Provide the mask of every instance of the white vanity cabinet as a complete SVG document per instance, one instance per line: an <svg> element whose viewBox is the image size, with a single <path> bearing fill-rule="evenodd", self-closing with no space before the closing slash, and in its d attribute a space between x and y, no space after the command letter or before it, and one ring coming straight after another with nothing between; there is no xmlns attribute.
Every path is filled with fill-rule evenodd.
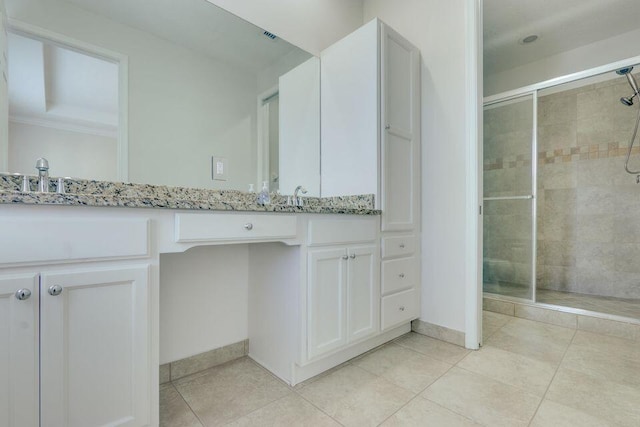
<svg viewBox="0 0 640 427"><path fill-rule="evenodd" d="M37 427L39 422L38 409L38 339L39 287L38 274L0 275L0 427Z"/></svg>
<svg viewBox="0 0 640 427"><path fill-rule="evenodd" d="M308 339L308 360L312 359L377 333L379 313L378 305L379 283L377 272L377 246L373 245L314 249L308 251L308 279L307 283L308 315L307 323Z"/></svg>
<svg viewBox="0 0 640 427"><path fill-rule="evenodd" d="M13 244L0 247L0 427L23 427L148 426L154 424L153 403L153 355L151 262L149 258L149 219L124 213L120 219L96 212L74 211L73 215L55 208L42 207L32 210L17 208L0 210L0 234Z"/></svg>
<svg viewBox="0 0 640 427"><path fill-rule="evenodd" d="M34 273L0 277L0 338L3 344L0 348L0 385L0 420L3 427L116 425L129 426L145 426L150 424L150 401L148 277L148 266L86 269L74 268L62 271Z"/></svg>
<svg viewBox="0 0 640 427"><path fill-rule="evenodd" d="M149 365L150 347L149 340L148 265L135 267L75 270L41 274L40 298L40 312L41 427L70 426L145 426L150 424L150 374Z"/></svg>
<svg viewBox="0 0 640 427"><path fill-rule="evenodd" d="M381 278L381 327L383 331L418 317L420 313L420 132L420 51L387 25L375 19L321 52L322 182L323 196L375 193L377 207L382 210L380 234L382 251Z"/></svg>

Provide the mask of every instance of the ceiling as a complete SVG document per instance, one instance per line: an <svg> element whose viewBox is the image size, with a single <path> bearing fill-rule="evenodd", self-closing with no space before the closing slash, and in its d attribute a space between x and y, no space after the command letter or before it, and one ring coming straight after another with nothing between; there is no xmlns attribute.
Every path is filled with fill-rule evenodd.
<svg viewBox="0 0 640 427"><path fill-rule="evenodd" d="M640 0L484 0L484 75L492 74L532 62L640 28ZM518 42L533 33L540 37L536 42L524 45Z"/></svg>
<svg viewBox="0 0 640 427"><path fill-rule="evenodd" d="M249 68L256 73L272 65L289 53L300 49L279 38L272 40L263 35L263 30L204 0L65 0L86 10L149 33L187 48L225 62Z"/></svg>

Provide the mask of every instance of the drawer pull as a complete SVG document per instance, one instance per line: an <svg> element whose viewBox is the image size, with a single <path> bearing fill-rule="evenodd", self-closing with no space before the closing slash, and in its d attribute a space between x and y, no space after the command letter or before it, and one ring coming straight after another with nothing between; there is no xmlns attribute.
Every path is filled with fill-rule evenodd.
<svg viewBox="0 0 640 427"><path fill-rule="evenodd" d="M344 260L347 260L349 258L348 255L347 256L346 254L342 256L343 261Z"/></svg>
<svg viewBox="0 0 640 427"><path fill-rule="evenodd" d="M48 288L48 293L52 296L57 296L61 294L63 289L60 285L53 285Z"/></svg>
<svg viewBox="0 0 640 427"><path fill-rule="evenodd" d="M399 276L401 279L405 277L405 274L404 273L400 273Z"/></svg>
<svg viewBox="0 0 640 427"><path fill-rule="evenodd" d="M356 255L355 254L351 254L350 257L351 259L355 259L356 257Z"/></svg>
<svg viewBox="0 0 640 427"><path fill-rule="evenodd" d="M402 250L403 249L405 248L405 244L404 243L400 243L399 246Z"/></svg>
<svg viewBox="0 0 640 427"><path fill-rule="evenodd" d="M403 311L401 312L405 311L405 307L404 306L400 306L399 309L399 311Z"/></svg>
<svg viewBox="0 0 640 427"><path fill-rule="evenodd" d="M253 228L253 224L251 223L246 223L244 226L245 229L248 230L252 230Z"/></svg>
<svg viewBox="0 0 640 427"><path fill-rule="evenodd" d="M17 299L21 301L29 299L31 295L31 291L28 289L24 288L16 291L15 296Z"/></svg>

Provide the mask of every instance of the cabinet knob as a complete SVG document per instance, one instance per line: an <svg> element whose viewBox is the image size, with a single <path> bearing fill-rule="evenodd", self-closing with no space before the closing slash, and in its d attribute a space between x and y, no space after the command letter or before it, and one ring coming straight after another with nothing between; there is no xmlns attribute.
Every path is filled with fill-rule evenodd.
<svg viewBox="0 0 640 427"><path fill-rule="evenodd" d="M400 273L399 276L401 279L405 277L405 274L404 273Z"/></svg>
<svg viewBox="0 0 640 427"><path fill-rule="evenodd" d="M57 296L61 294L63 289L62 286L58 285L53 285L48 288L48 293L52 296Z"/></svg>
<svg viewBox="0 0 640 427"><path fill-rule="evenodd" d="M400 306L399 309L399 311L405 311L405 307L404 306Z"/></svg>
<svg viewBox="0 0 640 427"><path fill-rule="evenodd" d="M385 130L389 130L391 126L389 125L391 124L387 124L386 126L385 124Z"/></svg>
<svg viewBox="0 0 640 427"><path fill-rule="evenodd" d="M347 256L346 254L342 256L343 261L344 260L347 260L349 258L348 255Z"/></svg>
<svg viewBox="0 0 640 427"><path fill-rule="evenodd" d="M246 223L244 226L245 229L248 230L252 230L253 228L253 224L251 223Z"/></svg>
<svg viewBox="0 0 640 427"><path fill-rule="evenodd" d="M403 249L405 248L405 244L404 243L400 243L399 246L402 250Z"/></svg>
<svg viewBox="0 0 640 427"><path fill-rule="evenodd" d="M24 288L16 291L15 296L17 299L21 301L29 299L31 295L31 291L28 289Z"/></svg>
<svg viewBox="0 0 640 427"><path fill-rule="evenodd" d="M352 254L349 256L351 259L355 259L356 258L356 254Z"/></svg>

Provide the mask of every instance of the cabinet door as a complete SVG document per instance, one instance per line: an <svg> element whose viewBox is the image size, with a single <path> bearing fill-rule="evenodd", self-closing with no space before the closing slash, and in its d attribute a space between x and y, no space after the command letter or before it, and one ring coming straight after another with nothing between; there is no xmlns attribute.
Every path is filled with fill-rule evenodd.
<svg viewBox="0 0 640 427"><path fill-rule="evenodd" d="M379 302L380 298L379 281L379 267L376 246L360 246L349 248L348 275L348 341L352 342L362 339L374 334L378 331L379 319Z"/></svg>
<svg viewBox="0 0 640 427"><path fill-rule="evenodd" d="M85 270L46 274L41 275L41 414L43 427L123 426L144 426L150 423L150 335L148 276L148 265L139 267ZM58 295L53 291L57 285L61 291Z"/></svg>
<svg viewBox="0 0 640 427"><path fill-rule="evenodd" d="M308 358L310 359L338 348L347 343L346 326L346 283L346 272L347 262L345 249L309 250L308 274L307 309Z"/></svg>
<svg viewBox="0 0 640 427"><path fill-rule="evenodd" d="M420 66L419 50L386 25L381 24L381 133L382 177L381 181L382 231L415 230L419 220L420 198L419 190L420 168Z"/></svg>
<svg viewBox="0 0 640 427"><path fill-rule="evenodd" d="M6 276L0 278L0 427L34 427L38 425L38 345L38 318L38 278L36 274L16 276ZM21 289L25 290L22 299L18 299L15 292Z"/></svg>

